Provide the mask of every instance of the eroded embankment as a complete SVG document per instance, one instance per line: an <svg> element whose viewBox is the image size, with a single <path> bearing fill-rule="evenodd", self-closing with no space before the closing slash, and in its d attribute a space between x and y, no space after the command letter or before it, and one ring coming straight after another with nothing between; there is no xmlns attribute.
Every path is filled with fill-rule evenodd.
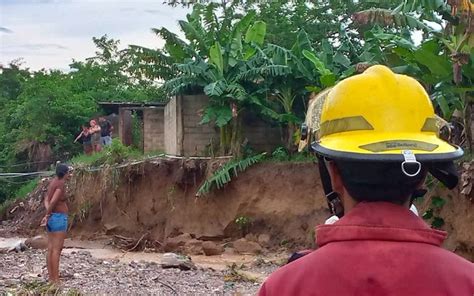
<svg viewBox="0 0 474 296"><path fill-rule="evenodd" d="M300 247L309 247L313 245L314 226L324 221L329 215L316 166L311 163L263 163L251 167L222 190L217 190L207 196L196 198L196 191L207 175L218 165L218 161L167 159L155 159L121 168L106 168L93 172L77 169L68 187L72 221L71 228L73 236L87 238L103 234L119 234L123 236L139 238L146 234L147 238L161 242L182 233L188 233L196 239L217 240L242 237L242 233L235 221L239 217L248 217L251 222L246 230L250 239L261 234L268 234L270 238L269 247L294 244ZM443 227L450 233L445 246L469 259L474 260L474 218L472 193L468 196L461 195L458 189L448 192L443 189L436 189L419 204L421 214L431 206L431 196L442 196L446 203L435 212L446 221ZM37 188L32 197L10 215L20 226L19 231L36 232L43 213L40 198L45 186Z"/></svg>
<svg viewBox="0 0 474 296"><path fill-rule="evenodd" d="M250 219L247 231L252 234L267 233L273 239L273 243L279 243L284 240L300 243L312 243L311 230L316 223L321 223L328 215L315 168L313 164L263 164L255 166L242 174L224 189L200 198L195 197L198 187L204 179L209 164L203 161L191 160L155 160L123 170L113 170L90 174L78 174L71 187L73 203L78 213L87 212L87 216L82 223L77 223L74 228L75 233L84 234L106 230L111 233L119 233L127 235L137 235L147 232L154 238L162 241L167 237L187 232L199 239L221 239L225 237L237 237L241 234L235 219L239 217L246 217Z"/></svg>

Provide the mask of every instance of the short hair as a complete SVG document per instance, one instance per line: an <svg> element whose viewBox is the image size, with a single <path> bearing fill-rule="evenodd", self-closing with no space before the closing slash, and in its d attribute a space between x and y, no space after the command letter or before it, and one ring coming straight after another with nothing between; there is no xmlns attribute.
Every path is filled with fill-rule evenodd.
<svg viewBox="0 0 474 296"><path fill-rule="evenodd" d="M69 171L69 166L65 164L61 164L61 163L56 166L56 174L59 179L62 179Z"/></svg>
<svg viewBox="0 0 474 296"><path fill-rule="evenodd" d="M412 195L419 186L425 179L427 172L426 168L422 165L421 170L415 177L409 177L403 173L401 167L401 162L388 162L340 161L336 160L335 163L340 173L343 184L351 197L360 202L365 201L369 202L384 201L402 205L410 199Z"/></svg>

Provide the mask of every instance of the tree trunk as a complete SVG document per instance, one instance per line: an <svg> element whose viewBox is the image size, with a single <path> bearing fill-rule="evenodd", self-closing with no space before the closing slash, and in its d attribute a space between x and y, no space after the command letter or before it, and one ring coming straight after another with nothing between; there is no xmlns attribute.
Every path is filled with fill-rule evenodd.
<svg viewBox="0 0 474 296"><path fill-rule="evenodd" d="M238 116L232 118L232 128L231 149L231 154L235 157L240 157L241 155L242 129L242 123L241 116L236 115Z"/></svg>
<svg viewBox="0 0 474 296"><path fill-rule="evenodd" d="M220 128L220 149L219 154L222 156L228 155L231 145L231 132L232 130L229 122L228 124Z"/></svg>

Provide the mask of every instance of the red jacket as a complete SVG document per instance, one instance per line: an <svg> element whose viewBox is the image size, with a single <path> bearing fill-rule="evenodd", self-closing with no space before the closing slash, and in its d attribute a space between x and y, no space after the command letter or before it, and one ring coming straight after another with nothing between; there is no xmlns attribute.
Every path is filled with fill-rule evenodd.
<svg viewBox="0 0 474 296"><path fill-rule="evenodd" d="M404 207L384 202L359 203L340 220L332 225L322 225L315 228L319 249L279 269L268 278L259 291L259 296L270 295L325 295L437 295L474 296L474 264L440 247L446 236L445 232L429 228L424 221Z"/></svg>

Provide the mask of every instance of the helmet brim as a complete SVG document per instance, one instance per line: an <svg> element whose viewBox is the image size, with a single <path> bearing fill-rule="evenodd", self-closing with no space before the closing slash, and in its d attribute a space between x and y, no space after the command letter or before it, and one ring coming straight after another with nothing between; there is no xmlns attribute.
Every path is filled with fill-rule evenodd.
<svg viewBox="0 0 474 296"><path fill-rule="evenodd" d="M339 134L337 135L324 137L322 140L312 143L311 148L316 152L326 157L335 159L348 160L377 161L403 161L404 159L402 152L406 150L411 150L415 155L417 160L421 162L442 161L450 161L462 157L463 153L462 148L453 146L446 142L440 139L434 134L422 134L418 133L414 134L406 133L383 133L370 134L357 132L354 132L343 135Z"/></svg>

